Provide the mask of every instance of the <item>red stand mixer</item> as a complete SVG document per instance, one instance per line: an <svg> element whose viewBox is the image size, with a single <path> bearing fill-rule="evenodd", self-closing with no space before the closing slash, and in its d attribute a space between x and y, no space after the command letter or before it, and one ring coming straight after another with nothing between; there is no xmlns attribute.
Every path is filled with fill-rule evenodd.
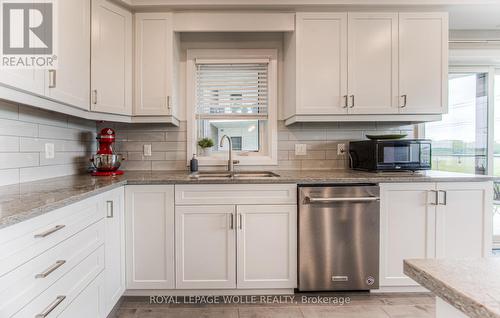
<svg viewBox="0 0 500 318"><path fill-rule="evenodd" d="M125 172L117 169L120 167L122 161L125 160L121 154L114 154L113 147L116 138L114 129L108 128L103 128L96 138L99 143L97 154L93 155L93 156L90 160L93 164L96 170L92 172L92 176L112 176L121 175Z"/></svg>

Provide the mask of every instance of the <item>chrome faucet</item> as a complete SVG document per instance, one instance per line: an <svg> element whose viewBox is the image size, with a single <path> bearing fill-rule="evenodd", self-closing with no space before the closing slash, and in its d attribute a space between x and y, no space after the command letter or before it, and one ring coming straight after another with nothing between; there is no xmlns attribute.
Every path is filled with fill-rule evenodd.
<svg viewBox="0 0 500 318"><path fill-rule="evenodd" d="M226 139L228 140L229 150L229 155L227 167L228 171L232 173L234 172L234 164L238 164L240 162L237 160L232 161L232 141L230 137L226 135L225 135L221 138L219 147L223 147L224 139Z"/></svg>

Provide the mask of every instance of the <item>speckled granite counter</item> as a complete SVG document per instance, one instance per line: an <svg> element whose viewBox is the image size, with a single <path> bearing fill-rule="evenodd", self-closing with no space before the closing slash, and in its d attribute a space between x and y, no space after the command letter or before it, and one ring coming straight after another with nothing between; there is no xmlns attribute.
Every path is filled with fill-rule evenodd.
<svg viewBox="0 0 500 318"><path fill-rule="evenodd" d="M80 175L56 178L21 184L0 187L0 228L8 226L64 206L112 189L127 184L179 184L250 183L286 183L309 184L360 183L405 182L473 182L494 180L490 177L442 172L428 172L421 174L398 173L382 174L345 170L332 170L330 171L275 171L281 176L277 178L236 180L232 179L206 180L198 180L191 178L188 172L182 171L175 172L169 171L127 171L125 175L113 178L103 177L92 177L88 175Z"/></svg>
<svg viewBox="0 0 500 318"><path fill-rule="evenodd" d="M470 317L485 318L500 318L500 258L484 258L486 259L466 260L407 260L404 264L404 273L432 292L438 297Z"/></svg>

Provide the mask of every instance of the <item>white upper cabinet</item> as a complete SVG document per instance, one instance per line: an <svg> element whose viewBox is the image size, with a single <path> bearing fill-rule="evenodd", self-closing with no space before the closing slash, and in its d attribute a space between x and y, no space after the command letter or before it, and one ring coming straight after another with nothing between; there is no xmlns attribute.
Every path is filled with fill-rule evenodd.
<svg viewBox="0 0 500 318"><path fill-rule="evenodd" d="M28 69L24 70L10 69L2 69L0 72L0 84L31 93L39 95L43 95L45 87L45 70L38 70Z"/></svg>
<svg viewBox="0 0 500 318"><path fill-rule="evenodd" d="M351 12L347 13L296 13L296 31L285 35L284 53L285 93L284 118L287 124L299 121L326 121L330 120L349 121L414 121L439 120L439 115L447 112L448 32L447 13L416 13Z"/></svg>
<svg viewBox="0 0 500 318"><path fill-rule="evenodd" d="M173 78L175 62L174 61L174 38L172 13L137 13L135 16L135 98L133 111L134 115L173 115L172 111L174 100Z"/></svg>
<svg viewBox="0 0 500 318"><path fill-rule="evenodd" d="M128 115L131 115L132 109L132 14L126 10L112 3L105 0L92 0L92 26L91 77L91 110L99 112Z"/></svg>
<svg viewBox="0 0 500 318"><path fill-rule="evenodd" d="M50 98L60 102L86 110L89 110L90 102L90 23L91 19L90 14L90 0L66 0L59 1L56 7L57 11L57 17L59 26L56 30L58 33L58 68L46 71L45 90L45 95Z"/></svg>
<svg viewBox="0 0 500 318"><path fill-rule="evenodd" d="M399 81L402 112L407 113L420 114L447 113L448 53L448 15L444 13L399 13L399 54L400 76Z"/></svg>
<svg viewBox="0 0 500 318"><path fill-rule="evenodd" d="M296 64L290 67L296 67L296 81L295 85L296 93L296 114L337 114L346 112L345 106L347 91L347 13L297 13L296 20L296 36L295 40L296 50Z"/></svg>
<svg viewBox="0 0 500 318"><path fill-rule="evenodd" d="M348 78L349 114L387 114L398 113L398 13L349 13L348 24Z"/></svg>

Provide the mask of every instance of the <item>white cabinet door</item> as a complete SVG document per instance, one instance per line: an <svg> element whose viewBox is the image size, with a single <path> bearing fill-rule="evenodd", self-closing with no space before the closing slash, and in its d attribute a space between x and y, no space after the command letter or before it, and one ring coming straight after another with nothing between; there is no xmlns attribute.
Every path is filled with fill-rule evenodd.
<svg viewBox="0 0 500 318"><path fill-rule="evenodd" d="M398 13L349 13L348 26L348 79L349 113L356 114L385 114L398 113Z"/></svg>
<svg viewBox="0 0 500 318"><path fill-rule="evenodd" d="M237 253L237 288L296 288L296 272L297 258L296 250L297 216L297 205L282 206L274 205L250 205L246 206L237 206L237 240L238 244Z"/></svg>
<svg viewBox="0 0 500 318"><path fill-rule="evenodd" d="M132 94L132 14L123 8L105 0L92 0L92 26L91 81L92 90L91 103L91 110L99 112L130 115L131 114Z"/></svg>
<svg viewBox="0 0 500 318"><path fill-rule="evenodd" d="M135 92L134 115L170 115L173 98L173 91L172 87L173 79L173 69L174 65L173 56L173 40L172 13L136 13L135 19Z"/></svg>
<svg viewBox="0 0 500 318"><path fill-rule="evenodd" d="M340 114L347 113L346 107L347 83L347 13L296 13L296 20L296 109L297 114L317 115L328 114Z"/></svg>
<svg viewBox="0 0 500 318"><path fill-rule="evenodd" d="M58 68L47 72L45 95L50 98L66 104L88 110L90 106L90 19L90 0L66 0L57 2L57 17L59 26L56 30L58 33Z"/></svg>
<svg viewBox="0 0 500 318"><path fill-rule="evenodd" d="M177 206L175 211L176 261L176 289L203 289L236 288L236 264L235 229L234 218L235 206L231 205L218 206Z"/></svg>
<svg viewBox="0 0 500 318"><path fill-rule="evenodd" d="M439 205L437 206L436 235L436 253L438 258L475 258L486 257L491 254L492 238L491 230L493 209L492 204L492 192L493 186L490 182L482 183L468 182L470 183L438 183L439 197Z"/></svg>
<svg viewBox="0 0 500 318"><path fill-rule="evenodd" d="M435 183L407 183L403 184L381 184L380 205L381 216L380 251L380 286L398 286L419 285L403 274L403 260L411 258L435 258L435 205Z"/></svg>
<svg viewBox="0 0 500 318"><path fill-rule="evenodd" d="M127 186L125 195L126 199L126 244L127 274L127 289L171 289L175 288L174 272L174 186L168 185L147 185L143 186Z"/></svg>
<svg viewBox="0 0 500 318"><path fill-rule="evenodd" d="M10 87L39 95L44 95L45 79L45 70L36 70L28 69L24 70L8 69L2 69L0 72L0 84Z"/></svg>
<svg viewBox="0 0 500 318"><path fill-rule="evenodd" d="M103 302L105 307L105 314L108 315L119 300L125 290L125 237L124 192L124 188L123 187L111 191L101 196L101 208L105 218L105 261Z"/></svg>
<svg viewBox="0 0 500 318"><path fill-rule="evenodd" d="M400 70L399 79L399 87L401 99L401 113L422 114L446 113L447 109L448 57L448 17L446 13L399 13L399 66Z"/></svg>

